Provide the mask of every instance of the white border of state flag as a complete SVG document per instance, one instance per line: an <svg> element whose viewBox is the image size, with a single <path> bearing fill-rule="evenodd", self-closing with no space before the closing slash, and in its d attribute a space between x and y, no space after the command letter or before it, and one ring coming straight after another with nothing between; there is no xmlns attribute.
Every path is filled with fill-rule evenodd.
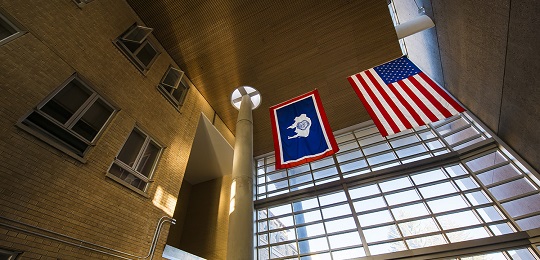
<svg viewBox="0 0 540 260"><path fill-rule="evenodd" d="M276 161L276 169L281 169L294 167L308 162L315 161L335 153L339 150L333 134L328 122L325 111L324 111L317 88L312 91L277 105L270 107L270 114ZM324 137L324 140L327 145L328 149L320 153L307 155L295 160L284 161L283 156L283 146L281 140L280 131L278 131L279 127L279 122L277 116L277 110L284 107L305 99L312 99Z"/></svg>

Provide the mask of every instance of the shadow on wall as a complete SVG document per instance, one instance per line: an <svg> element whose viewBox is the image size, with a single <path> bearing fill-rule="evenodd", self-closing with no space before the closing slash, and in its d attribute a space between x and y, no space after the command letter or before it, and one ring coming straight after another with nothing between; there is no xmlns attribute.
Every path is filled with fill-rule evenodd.
<svg viewBox="0 0 540 260"><path fill-rule="evenodd" d="M223 177L201 183L193 186L186 181L183 182L179 195L174 214L174 218L177 219L177 225L171 227L167 241L167 244L195 255L208 259L225 259L226 255L228 222L229 212L229 201L231 182L231 174Z"/></svg>

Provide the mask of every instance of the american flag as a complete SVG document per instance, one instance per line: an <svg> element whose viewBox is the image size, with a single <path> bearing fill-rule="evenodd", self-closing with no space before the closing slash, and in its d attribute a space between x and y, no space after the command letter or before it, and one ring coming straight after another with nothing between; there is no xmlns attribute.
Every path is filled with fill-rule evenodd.
<svg viewBox="0 0 540 260"><path fill-rule="evenodd" d="M440 120L465 111L463 107L459 104L444 90L404 56L384 64L348 77L349 81L376 125L382 136L386 136L398 133L404 130Z"/></svg>

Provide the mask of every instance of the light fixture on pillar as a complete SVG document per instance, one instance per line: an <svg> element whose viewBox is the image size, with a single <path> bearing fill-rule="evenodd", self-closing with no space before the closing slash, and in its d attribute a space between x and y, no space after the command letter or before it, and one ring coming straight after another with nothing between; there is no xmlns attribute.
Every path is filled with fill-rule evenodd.
<svg viewBox="0 0 540 260"><path fill-rule="evenodd" d="M250 97L251 102L252 106L252 110L255 109L260 106L262 99L261 101L261 96L259 92L254 88L250 86L241 86L234 90L231 95L231 103L238 111L240 108L241 103L242 99L242 96L247 95L251 96Z"/></svg>

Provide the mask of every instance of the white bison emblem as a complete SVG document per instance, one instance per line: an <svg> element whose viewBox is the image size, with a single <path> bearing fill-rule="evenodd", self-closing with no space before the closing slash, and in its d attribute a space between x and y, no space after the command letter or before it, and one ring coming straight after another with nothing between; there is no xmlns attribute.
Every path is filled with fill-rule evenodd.
<svg viewBox="0 0 540 260"><path fill-rule="evenodd" d="M287 128L288 129L295 129L295 131L296 135L292 136L289 136L288 139L291 139L301 137L308 137L310 132L311 123L311 119L304 114L299 115L301 116L295 117L294 122L292 125Z"/></svg>

